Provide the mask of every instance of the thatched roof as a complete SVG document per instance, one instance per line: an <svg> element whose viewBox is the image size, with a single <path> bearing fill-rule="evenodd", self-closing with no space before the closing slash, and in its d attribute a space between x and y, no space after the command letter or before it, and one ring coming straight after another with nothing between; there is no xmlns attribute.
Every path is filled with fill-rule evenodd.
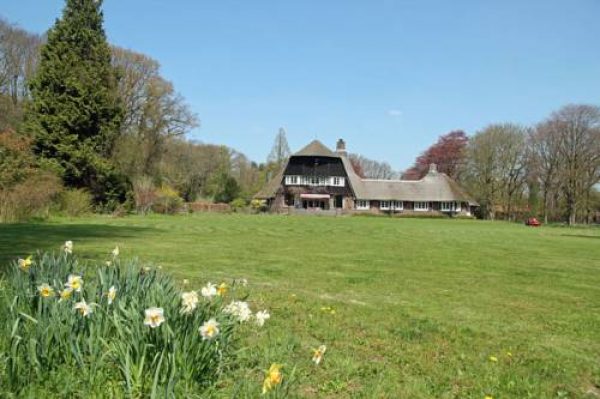
<svg viewBox="0 0 600 399"><path fill-rule="evenodd" d="M314 140L306 146L291 156L317 156L339 158L340 155L332 151L323 144L318 140Z"/></svg>

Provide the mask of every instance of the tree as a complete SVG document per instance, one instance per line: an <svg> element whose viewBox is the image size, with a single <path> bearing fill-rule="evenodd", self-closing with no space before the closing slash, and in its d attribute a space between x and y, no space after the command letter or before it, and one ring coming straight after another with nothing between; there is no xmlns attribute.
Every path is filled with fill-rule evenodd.
<svg viewBox="0 0 600 399"><path fill-rule="evenodd" d="M214 201L218 203L229 203L239 196L240 190L239 186L237 182L233 177L226 174L222 174L217 177L220 181L218 185L221 189L215 194Z"/></svg>
<svg viewBox="0 0 600 399"><path fill-rule="evenodd" d="M486 218L495 219L496 206L501 205L508 218L512 219L515 202L523 193L526 180L526 152L524 143L526 130L520 126L512 124L497 124L489 126L475 135L469 142L467 149L467 156L466 179L469 187L480 203L482 215Z"/></svg>
<svg viewBox="0 0 600 399"><path fill-rule="evenodd" d="M398 173L394 171L390 165L386 162L381 162L370 159L358 154L350 154L349 159L358 175L365 178L390 180L398 177Z"/></svg>
<svg viewBox="0 0 600 399"><path fill-rule="evenodd" d="M600 180L600 107L588 105L567 105L551 115L548 124L557 136L561 172L559 176L561 188L565 198L567 222L571 225L576 223L578 208L584 206L593 188ZM589 215L589 207L586 211Z"/></svg>
<svg viewBox="0 0 600 399"><path fill-rule="evenodd" d="M88 188L98 203L113 203L124 200L127 189L125 178L117 173L109 161L115 141L119 134L123 113L117 90L117 77L111 62L111 53L102 24L101 0L67 0L62 16L49 31L47 43L42 47L39 68L30 83L32 101L25 114L25 130L34 137L34 151L44 161L55 169L62 177L65 185L78 188Z"/></svg>
<svg viewBox="0 0 600 399"><path fill-rule="evenodd" d="M267 162L276 164L280 166L288 159L291 153L286 137L286 133L284 128L280 128L278 133L276 136L273 146L267 159Z"/></svg>
<svg viewBox="0 0 600 399"><path fill-rule="evenodd" d="M430 147L417 158L413 166L403 174L402 178L409 180L418 180L427 174L430 164L435 163L439 171L444 173L453 178L458 179L459 172L464 164L465 160L465 152L468 141L468 139L464 131L458 130L439 137L438 141Z"/></svg>

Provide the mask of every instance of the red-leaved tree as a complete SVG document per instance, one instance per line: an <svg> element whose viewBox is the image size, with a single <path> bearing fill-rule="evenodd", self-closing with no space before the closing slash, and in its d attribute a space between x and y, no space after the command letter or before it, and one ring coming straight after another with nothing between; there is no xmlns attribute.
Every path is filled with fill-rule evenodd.
<svg viewBox="0 0 600 399"><path fill-rule="evenodd" d="M444 173L453 178L457 178L460 167L464 162L465 158L465 151L468 140L468 138L463 130L456 130L440 137L437 142L430 147L417 158L413 166L404 172L402 178L408 180L419 180L427 174L431 163L437 164L438 171Z"/></svg>

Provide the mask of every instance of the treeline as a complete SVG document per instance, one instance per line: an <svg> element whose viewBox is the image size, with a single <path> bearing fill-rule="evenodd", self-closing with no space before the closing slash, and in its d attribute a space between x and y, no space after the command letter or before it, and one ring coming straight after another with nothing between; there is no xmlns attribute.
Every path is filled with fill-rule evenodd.
<svg viewBox="0 0 600 399"><path fill-rule="evenodd" d="M600 181L600 107L591 105L567 105L554 112L544 120L534 126L527 127L509 123L490 125L469 138L463 131L455 131L443 136L432 146L419 156L412 167L402 175L407 179L419 179L427 172L430 163L438 163L438 169L462 183L480 204L480 217L488 219L500 218L510 220L530 216L540 216L546 221L563 221L569 224L600 222L600 194L598 188Z"/></svg>
<svg viewBox="0 0 600 399"><path fill-rule="evenodd" d="M242 154L225 146L205 144L188 140L186 134L199 124L199 120L170 82L161 76L159 63L147 55L108 45L102 24L101 2L90 0L77 1L67 0L63 15L45 36L35 35L0 19L0 220L9 221L47 214L51 208L71 213L89 209L102 211L139 210L176 211L184 202L205 201L247 203L265 181L273 166L253 163Z"/></svg>

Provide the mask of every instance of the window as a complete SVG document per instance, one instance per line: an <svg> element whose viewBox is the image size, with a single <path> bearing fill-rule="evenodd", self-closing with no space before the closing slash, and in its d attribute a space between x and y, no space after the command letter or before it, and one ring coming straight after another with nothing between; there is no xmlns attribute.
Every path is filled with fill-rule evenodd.
<svg viewBox="0 0 600 399"><path fill-rule="evenodd" d="M355 205L357 210L368 210L369 208L369 201L365 200L357 200Z"/></svg>
<svg viewBox="0 0 600 399"><path fill-rule="evenodd" d="M383 210L389 210L390 208L390 201L380 201L380 209Z"/></svg>
<svg viewBox="0 0 600 399"><path fill-rule="evenodd" d="M299 177L297 176L291 176L287 175L289 176L285 176L285 184L288 185L297 185L299 182Z"/></svg>
<svg viewBox="0 0 600 399"><path fill-rule="evenodd" d="M460 211L460 204L457 204L457 202L442 202L440 203L440 207L441 211L446 212L455 212Z"/></svg>
<svg viewBox="0 0 600 399"><path fill-rule="evenodd" d="M391 205L393 210L403 210L403 202L401 201L392 201Z"/></svg>
<svg viewBox="0 0 600 399"><path fill-rule="evenodd" d="M332 186L341 187L345 186L345 178L343 177L332 177L331 180L331 184Z"/></svg>
<svg viewBox="0 0 600 399"><path fill-rule="evenodd" d="M429 203L427 202L415 202L414 205L414 210L417 211L428 211L429 209Z"/></svg>

